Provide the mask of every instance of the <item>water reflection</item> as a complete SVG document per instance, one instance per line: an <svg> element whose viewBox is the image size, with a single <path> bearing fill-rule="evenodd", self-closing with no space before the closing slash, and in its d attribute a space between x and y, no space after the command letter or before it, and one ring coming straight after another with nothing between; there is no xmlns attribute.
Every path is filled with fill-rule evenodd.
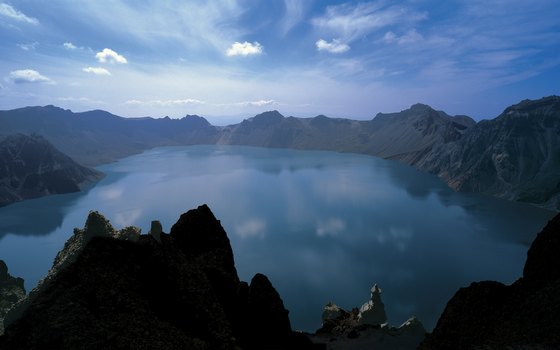
<svg viewBox="0 0 560 350"><path fill-rule="evenodd" d="M240 277L248 281L257 271L267 274L282 295L295 328L312 331L319 326L322 307L331 300L346 308L358 306L368 298L371 284L381 284L389 321L398 325L412 314L418 315L428 328L433 327L446 302L457 289L475 280L495 279L510 283L520 275L528 244L553 214L540 209L480 196L455 193L434 177L398 163L361 155L221 146L193 146L156 149L100 168L108 176L87 192L66 197L49 197L0 209L3 236L0 240L0 257L7 259L11 270L25 277L28 289L48 269L56 253L75 227L82 227L88 210L98 210L107 216L117 228L134 224L147 232L152 220L160 220L166 232L183 212L204 203L209 205L230 236ZM39 221L31 221L43 228L44 238L25 238L23 232L35 232L28 223L36 211L52 222L45 226Z"/></svg>

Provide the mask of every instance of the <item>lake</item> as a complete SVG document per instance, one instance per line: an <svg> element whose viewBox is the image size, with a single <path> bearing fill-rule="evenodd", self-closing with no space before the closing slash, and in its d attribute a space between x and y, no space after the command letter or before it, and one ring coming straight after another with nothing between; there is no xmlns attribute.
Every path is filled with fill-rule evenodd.
<svg viewBox="0 0 560 350"><path fill-rule="evenodd" d="M232 146L187 146L155 149L97 168L107 174L105 178L81 193L53 196L17 203L0 209L0 258L6 261L12 275L23 277L29 291L48 270L57 252L76 227L83 227L89 210L98 210L109 219L116 229L133 224L148 233L151 220L160 220L166 233L182 213L203 203L208 204L230 237L240 278L248 282L257 271L266 274L282 296L294 329L313 331L320 326L323 305L331 300L347 310L368 301L370 287L375 283L380 286L389 322L398 326L411 315L417 315L428 329L433 328L446 303L457 290L475 281L492 279L510 284L521 275L528 245L555 213L530 206L480 195L456 193L435 177L398 163L363 155Z"/></svg>

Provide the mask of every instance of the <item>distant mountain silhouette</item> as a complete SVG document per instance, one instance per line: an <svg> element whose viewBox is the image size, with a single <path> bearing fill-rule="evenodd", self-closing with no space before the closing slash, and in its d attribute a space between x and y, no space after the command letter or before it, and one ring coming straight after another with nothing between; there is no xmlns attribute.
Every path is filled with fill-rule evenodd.
<svg viewBox="0 0 560 350"><path fill-rule="evenodd" d="M372 120L362 121L326 117L322 115L312 118L285 117L277 111L265 112L236 124L223 127L213 126L201 117L188 115L182 119L122 118L103 111L76 113L51 106L41 107L29 107L8 111L0 111L0 135L17 132L41 134L58 148L83 164L94 165L105 163L157 146L205 144L248 145L252 146L361 153L399 161L439 176L451 187L457 190L479 192L511 200L523 201L556 210L560 209L560 121L560 97L552 96L533 101L527 100L508 108L496 119L477 122L466 116L451 116L420 103L398 113L379 113Z"/></svg>
<svg viewBox="0 0 560 350"><path fill-rule="evenodd" d="M7 137L0 142L0 206L25 199L40 197L46 195L76 192L80 190L80 185L95 181L102 177L101 173L78 164L69 157L59 151L41 136L35 135L28 136L21 134L16 134Z"/></svg>

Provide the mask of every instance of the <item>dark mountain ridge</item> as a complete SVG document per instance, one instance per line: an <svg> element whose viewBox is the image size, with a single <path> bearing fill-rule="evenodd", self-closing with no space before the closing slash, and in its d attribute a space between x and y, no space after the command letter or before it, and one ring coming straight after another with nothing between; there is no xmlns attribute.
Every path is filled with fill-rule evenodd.
<svg viewBox="0 0 560 350"><path fill-rule="evenodd" d="M103 176L100 172L79 165L66 155L62 153L42 137L38 135L28 136L20 134L13 134L0 141L0 206L6 205L21 200L52 194L70 193L79 191L81 186L96 181Z"/></svg>
<svg viewBox="0 0 560 350"><path fill-rule="evenodd" d="M510 200L523 201L554 210L560 210L560 99L557 95L535 100L526 100L507 108L498 118L477 122L465 115L452 116L423 104L416 104L405 110L395 113L378 113L372 120L364 121L328 118L322 115L312 118L285 117L277 111L265 112L236 124L217 128L201 117L188 115L182 119L124 118L102 111L75 113L52 106L23 108L10 111L0 111L0 135L17 132L41 134L58 148L83 164L96 165L108 162L158 146L202 144L219 144L361 153L399 161L439 176L451 187L456 190L479 192Z"/></svg>

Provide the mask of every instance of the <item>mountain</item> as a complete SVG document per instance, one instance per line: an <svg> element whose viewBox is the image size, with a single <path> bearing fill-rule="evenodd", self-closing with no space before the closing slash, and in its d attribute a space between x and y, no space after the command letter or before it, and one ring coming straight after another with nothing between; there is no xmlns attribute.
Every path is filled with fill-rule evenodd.
<svg viewBox="0 0 560 350"><path fill-rule="evenodd" d="M129 227L117 232L103 216L95 212L89 214L84 229L77 229L56 257L50 272L28 296L7 314L5 335L0 338L0 349L11 349L311 349L316 348L305 336L292 332L288 315L280 297L266 276L257 273L249 284L239 280L235 267L233 254L227 234L207 206L203 205L181 215L168 234L161 232L161 225L154 221L149 235L141 235L139 228Z"/></svg>
<svg viewBox="0 0 560 350"><path fill-rule="evenodd" d="M327 117L322 115L312 118L285 117L277 111L265 112L236 124L217 128L198 116L187 116L181 119L122 118L103 111L76 113L51 106L22 108L10 111L0 111L0 133L39 133L61 150L83 164L95 165L112 161L157 146L204 144L246 145L252 146L361 153L399 161L438 176L455 190L478 192L506 199L527 202L554 210L560 210L560 111L560 96L551 96L536 100L526 100L508 108L495 119L476 122L466 115L451 116L421 103L397 113L378 113L372 120L362 121Z"/></svg>
<svg viewBox="0 0 560 350"><path fill-rule="evenodd" d="M67 154L80 163L89 166L93 166L111 162L124 157L158 146L166 146L192 144L215 143L217 128L210 125L203 117L188 115L182 119L124 118L100 110L78 113L52 106L44 107L28 107L7 111L0 111L0 136L16 133L33 134L41 135L61 151Z"/></svg>
<svg viewBox="0 0 560 350"><path fill-rule="evenodd" d="M507 349L532 349L551 350L560 348L560 264L559 252L560 248L560 213L540 232L528 251L522 277L511 285L507 286L497 282L489 281L473 283L469 287L460 289L448 303L435 328L420 346L418 350L453 349L486 349L490 350Z"/></svg>
<svg viewBox="0 0 560 350"><path fill-rule="evenodd" d="M27 136L22 134L15 134L7 137L0 142L0 206L25 199L34 198L50 194L56 194L76 192L80 190L80 186L97 180L103 176L97 171L79 165L66 155L62 153L42 137L38 135Z"/></svg>
<svg viewBox="0 0 560 350"><path fill-rule="evenodd" d="M533 203L552 209L560 210L560 96L551 96L536 101L527 100L507 108L500 116L492 120L485 120L466 130L464 134L453 143L435 148L427 155L412 164L420 169L437 174L453 188L459 190L483 193L511 200Z"/></svg>

